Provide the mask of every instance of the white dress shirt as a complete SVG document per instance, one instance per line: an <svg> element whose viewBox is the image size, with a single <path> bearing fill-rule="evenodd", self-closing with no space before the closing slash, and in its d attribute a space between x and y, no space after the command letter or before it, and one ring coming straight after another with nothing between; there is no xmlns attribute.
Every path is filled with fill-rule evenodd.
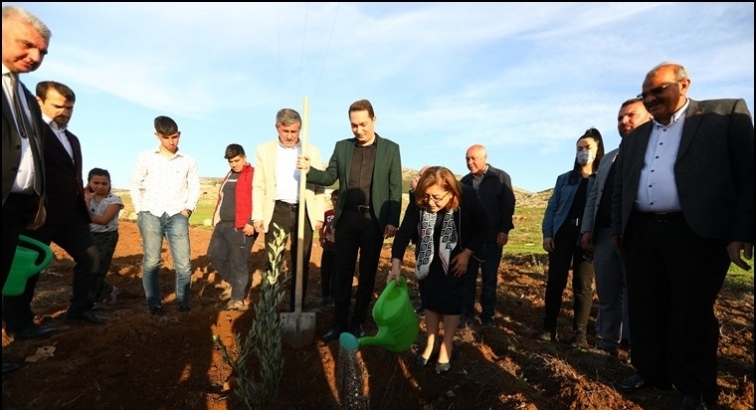
<svg viewBox="0 0 756 410"><path fill-rule="evenodd" d="M21 156L16 177L11 188L11 192L18 193L34 193L34 163L30 144L28 138L20 138L21 146ZM2 66L2 86L10 108L16 122L16 127L21 135L20 128L17 121L17 116L13 102L9 99L15 94L19 100L20 104L27 112L26 114L27 118L31 118L28 111L28 105L19 79L16 90L12 90L10 72L4 64Z"/></svg>
<svg viewBox="0 0 756 410"><path fill-rule="evenodd" d="M139 153L129 186L132 202L136 212L146 211L158 217L165 213L170 217L186 209L193 211L199 199L201 192L198 168L195 160L178 150L172 157L163 156L159 147Z"/></svg>
<svg viewBox="0 0 756 410"><path fill-rule="evenodd" d="M662 213L667 212L680 212L681 208L674 172L674 168L679 148L685 120L685 112L689 105L689 99L672 117L668 125L661 124L654 120L644 159L644 165L641 171L636 199L635 208L642 212Z"/></svg>
<svg viewBox="0 0 756 410"><path fill-rule="evenodd" d="M73 160L73 150L70 142L66 133L67 127L59 125L45 114L43 112L42 116L43 120L48 124L63 146L71 159Z"/></svg>
<svg viewBox="0 0 756 410"><path fill-rule="evenodd" d="M296 205L299 201L299 185L300 171L296 168L297 159L301 150L301 143L291 148L283 146L279 141L277 148L276 167L276 188L275 199Z"/></svg>

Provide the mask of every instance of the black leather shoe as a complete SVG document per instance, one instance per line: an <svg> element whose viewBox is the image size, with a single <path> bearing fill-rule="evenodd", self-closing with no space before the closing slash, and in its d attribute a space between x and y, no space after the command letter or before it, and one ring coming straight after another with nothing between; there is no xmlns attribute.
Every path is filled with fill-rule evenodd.
<svg viewBox="0 0 756 410"><path fill-rule="evenodd" d="M446 373L450 370L451 366L451 362L442 363L438 362L435 367L435 373L441 375Z"/></svg>
<svg viewBox="0 0 756 410"><path fill-rule="evenodd" d="M432 354L430 358L425 358L421 355L423 354L418 354L416 360L418 365L422 367L426 367L433 363L434 359Z"/></svg>
<svg viewBox="0 0 756 410"><path fill-rule="evenodd" d="M164 309L162 305L156 305L149 308L149 314L152 316L162 316L165 314Z"/></svg>
<svg viewBox="0 0 756 410"><path fill-rule="evenodd" d="M6 374L17 370L20 369L20 365L10 362L4 362L3 360L2 365L2 374Z"/></svg>
<svg viewBox="0 0 756 410"><path fill-rule="evenodd" d="M23 339L21 340L32 339L45 338L59 332L59 328L49 327L45 327L33 325L22 330L13 332L15 339Z"/></svg>
<svg viewBox="0 0 756 410"><path fill-rule="evenodd" d="M613 383L613 387L618 390L625 392L632 392L649 387L653 387L662 390L666 390L671 388L671 386L667 384L659 384L653 383L649 381L638 373L637 373L627 378Z"/></svg>
<svg viewBox="0 0 756 410"><path fill-rule="evenodd" d="M70 312L66 314L64 320L68 323L87 323L91 324L102 325L107 322L107 318L98 315L91 311L85 311L77 314L71 314Z"/></svg>
<svg viewBox="0 0 756 410"><path fill-rule="evenodd" d="M333 328L333 329L321 337L324 342L328 342L339 338L342 332L342 330L338 328Z"/></svg>

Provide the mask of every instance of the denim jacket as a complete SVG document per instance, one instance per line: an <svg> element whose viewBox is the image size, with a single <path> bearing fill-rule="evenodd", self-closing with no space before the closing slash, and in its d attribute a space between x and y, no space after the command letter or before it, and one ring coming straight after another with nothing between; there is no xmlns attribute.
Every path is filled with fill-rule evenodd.
<svg viewBox="0 0 756 410"><path fill-rule="evenodd" d="M579 183L570 185L568 181L572 172L571 170L558 176L556 182L552 195L549 200L547 206L542 223L542 228L543 238L554 238L556 234L567 218L567 215L572 205ZM595 173L589 177L586 194L591 192L595 179Z"/></svg>

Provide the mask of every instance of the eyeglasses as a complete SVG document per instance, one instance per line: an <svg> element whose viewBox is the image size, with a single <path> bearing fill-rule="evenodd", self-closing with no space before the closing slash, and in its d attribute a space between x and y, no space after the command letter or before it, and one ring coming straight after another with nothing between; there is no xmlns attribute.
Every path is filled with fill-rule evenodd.
<svg viewBox="0 0 756 410"><path fill-rule="evenodd" d="M658 96L662 94L666 88L667 88L677 83L668 83L649 90L645 92L643 92L637 95L638 100L643 100L647 97L651 95Z"/></svg>
<svg viewBox="0 0 756 410"><path fill-rule="evenodd" d="M437 205L442 201L449 195L450 191L447 191L443 196L439 197L438 197L427 195L424 198L425 202L429 202L432 201Z"/></svg>

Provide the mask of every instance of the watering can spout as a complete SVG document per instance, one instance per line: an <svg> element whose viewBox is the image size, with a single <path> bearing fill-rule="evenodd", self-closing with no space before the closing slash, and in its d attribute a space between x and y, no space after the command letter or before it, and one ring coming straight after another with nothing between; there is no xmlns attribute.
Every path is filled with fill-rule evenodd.
<svg viewBox="0 0 756 410"><path fill-rule="evenodd" d="M401 352L407 350L415 341L419 332L419 323L409 298L409 293L405 278L394 281L390 281L379 297L373 309L373 317L378 329L377 335L363 337L358 339L349 333L342 334L340 338L341 345L348 350L357 350L358 346L369 345L382 346L393 352Z"/></svg>
<svg viewBox="0 0 756 410"><path fill-rule="evenodd" d="M390 330L384 327L379 329L377 334L373 336L367 336L359 338L358 341L360 346L373 345L391 347L396 345L396 340L393 336Z"/></svg>

